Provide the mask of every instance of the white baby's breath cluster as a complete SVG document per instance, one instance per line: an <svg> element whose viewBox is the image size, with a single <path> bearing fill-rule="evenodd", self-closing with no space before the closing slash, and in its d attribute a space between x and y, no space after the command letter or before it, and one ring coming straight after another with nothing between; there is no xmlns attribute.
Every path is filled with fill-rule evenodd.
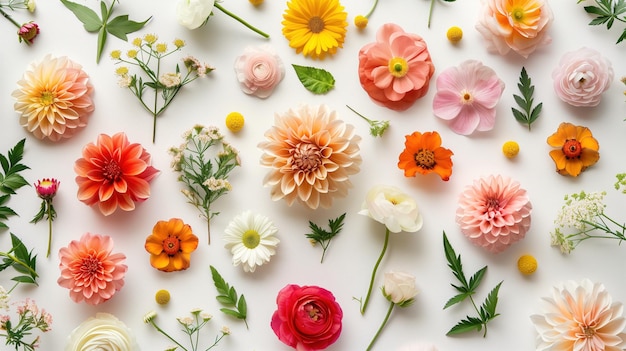
<svg viewBox="0 0 626 351"><path fill-rule="evenodd" d="M179 317L175 319L183 329L181 329L187 336L186 340L189 340L189 347L185 347L182 342L177 341L174 337L170 336L167 332L157 325L155 320L157 316L156 311L150 311L144 315L143 319L144 323L152 325L157 331L163 335L170 341L175 343L176 345L169 346L164 350L169 351L174 351L179 349L193 351L204 350L208 351L217 346L224 336L231 335L230 330L227 326L222 327L219 333L215 338L212 344L207 347L200 347L200 332L212 318L211 314L205 312L200 308L194 308L189 312L190 316Z"/></svg>
<svg viewBox="0 0 626 351"><path fill-rule="evenodd" d="M588 228L588 225L584 221L590 221L595 217L603 213L605 208L604 199L606 192L591 192L589 193L582 191L579 193L571 194L564 197L565 202L558 214L556 219L555 224L562 228L566 228L571 227L582 231Z"/></svg>

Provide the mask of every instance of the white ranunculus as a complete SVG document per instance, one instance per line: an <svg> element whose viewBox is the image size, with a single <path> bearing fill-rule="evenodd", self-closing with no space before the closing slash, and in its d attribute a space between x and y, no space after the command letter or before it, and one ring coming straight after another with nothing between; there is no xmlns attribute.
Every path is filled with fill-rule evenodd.
<svg viewBox="0 0 626 351"><path fill-rule="evenodd" d="M95 317L90 317L73 330L68 339L65 349L65 351L73 351L77 350L84 351L95 351L99 350L116 351L138 351L139 347L133 335L128 327L114 316L107 313L97 313Z"/></svg>
<svg viewBox="0 0 626 351"><path fill-rule="evenodd" d="M386 297L392 302L396 304L403 304L412 302L413 299L419 292L416 287L416 277L408 273L391 271L386 273L385 272L383 292Z"/></svg>
<svg viewBox="0 0 626 351"><path fill-rule="evenodd" d="M191 30L199 27L206 22L207 18L210 16L214 6L215 0L179 0L179 2L176 11L178 23Z"/></svg>
<svg viewBox="0 0 626 351"><path fill-rule="evenodd" d="M365 215L385 225L390 232L397 233L401 231L410 232L415 232L422 228L423 222L422 217L415 201L409 196L396 187L379 185L370 189L363 204L359 214Z"/></svg>

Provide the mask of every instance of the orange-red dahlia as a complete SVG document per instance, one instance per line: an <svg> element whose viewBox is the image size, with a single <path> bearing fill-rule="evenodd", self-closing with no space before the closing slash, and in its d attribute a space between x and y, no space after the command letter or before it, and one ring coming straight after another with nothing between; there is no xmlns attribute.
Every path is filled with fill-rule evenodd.
<svg viewBox="0 0 626 351"><path fill-rule="evenodd" d="M150 188L149 183L159 172L156 168L152 167L150 154L138 143L130 143L125 133L121 132L112 136L100 134L96 144L90 143L83 148L83 157L75 162L74 170L77 174L76 181L78 185L78 199L88 205L93 205L97 203L102 214L107 216L113 213L118 207L125 211L135 210L135 202L145 201L150 196Z"/></svg>
<svg viewBox="0 0 626 351"><path fill-rule="evenodd" d="M414 177L417 173L424 174L435 173L439 175L443 181L448 181L452 173L452 162L451 157L454 153L447 148L441 147L441 137L437 131L421 133L416 131L410 135L406 135L405 149L399 156L398 168L403 169L405 177Z"/></svg>
<svg viewBox="0 0 626 351"><path fill-rule="evenodd" d="M68 246L60 249L59 254L61 275L57 281L59 285L69 289L71 299L77 303L83 301L91 305L96 305L106 301L124 286L124 277L128 266L124 264L126 257L123 253L112 253L113 245L113 239L109 236L104 236L88 233L84 233L80 239L71 241Z"/></svg>
<svg viewBox="0 0 626 351"><path fill-rule="evenodd" d="M592 136L592 132L586 127L580 126L576 126L570 123L562 122L556 132L547 138L547 143L551 146L557 148L549 153L555 163L557 172L562 175L577 176L588 167L594 165L600 158L599 151L599 145L596 139Z"/></svg>
<svg viewBox="0 0 626 351"><path fill-rule="evenodd" d="M190 265L190 257L192 252L195 251L198 245L198 237L193 234L191 227L178 218L173 218L168 221L158 221L153 228L152 234L147 237L145 244L145 249L150 255L150 262L153 267L159 270L167 272L178 271L187 269Z"/></svg>

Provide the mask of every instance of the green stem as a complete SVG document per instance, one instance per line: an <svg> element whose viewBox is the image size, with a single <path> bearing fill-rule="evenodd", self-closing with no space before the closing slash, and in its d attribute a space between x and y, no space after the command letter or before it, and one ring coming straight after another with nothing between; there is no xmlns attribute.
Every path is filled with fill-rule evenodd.
<svg viewBox="0 0 626 351"><path fill-rule="evenodd" d="M151 320L150 323L156 330L165 336L171 341L173 342L185 351L189 351L186 348L177 341L170 336L157 325L156 324L155 322Z"/></svg>
<svg viewBox="0 0 626 351"><path fill-rule="evenodd" d="M361 307L361 314L364 314L368 304L371 295L377 270L382 260L387 249L389 240L390 232L388 228L386 228L385 237L383 247L379 257L376 263L372 272L371 278L366 298Z"/></svg>
<svg viewBox="0 0 626 351"><path fill-rule="evenodd" d="M369 119L352 108L348 105L346 105L346 107L359 116L365 120L371 125L372 125L373 121Z"/></svg>
<svg viewBox="0 0 626 351"><path fill-rule="evenodd" d="M484 329L483 337L486 337L487 331L487 324L488 320L483 320L482 317L480 319ZM481 315L481 314L474 300L471 295L469 297L472 304L475 310L480 317Z"/></svg>
<svg viewBox="0 0 626 351"><path fill-rule="evenodd" d="M374 344L377 339L381 333L389 319L394 307L395 307L395 303L391 302L390 301L390 305L387 311L387 313L383 321L375 335L368 346L366 350L366 351L370 351Z"/></svg>
<svg viewBox="0 0 626 351"><path fill-rule="evenodd" d="M230 12L224 8L218 3L217 2L213 5L227 15L241 23L248 28L257 33L265 38L269 38L268 34L262 31L251 25L236 15Z"/></svg>
<svg viewBox="0 0 626 351"><path fill-rule="evenodd" d="M21 28L21 25L16 22L12 17L1 8L0 9L0 14L1 14L18 28Z"/></svg>
<svg viewBox="0 0 626 351"><path fill-rule="evenodd" d="M152 142L155 143L156 131L156 127L158 112L157 114L158 108L157 110L158 102L158 83L159 85L158 79L160 71L160 58L157 58L157 68L155 80L154 82L156 87L155 86L154 93L154 99L153 120L153 125Z"/></svg>
<svg viewBox="0 0 626 351"><path fill-rule="evenodd" d="M431 20L432 15L435 2L435 0L431 0L431 2L429 12L428 22L427 27L430 28Z"/></svg>
<svg viewBox="0 0 626 351"><path fill-rule="evenodd" d="M1 252L0 251L0 256L2 256L6 257L10 259L14 262L22 266L28 270L34 277L38 277L38 275L35 270L34 270L29 266L25 263L9 253Z"/></svg>
<svg viewBox="0 0 626 351"><path fill-rule="evenodd" d="M374 11L377 6L378 2L378 0L375 0L373 5L370 10L364 17L369 18Z"/></svg>

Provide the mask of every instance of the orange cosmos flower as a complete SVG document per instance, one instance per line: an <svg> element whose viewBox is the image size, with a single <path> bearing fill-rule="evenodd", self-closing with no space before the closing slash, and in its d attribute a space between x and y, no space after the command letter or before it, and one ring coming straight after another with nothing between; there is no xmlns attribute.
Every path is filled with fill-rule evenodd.
<svg viewBox="0 0 626 351"><path fill-rule="evenodd" d="M135 202L140 202L146 200L150 194L149 182L160 172L150 165L151 155L139 144L129 142L125 133L121 132L112 136L100 134L96 144L90 143L83 148L83 158L78 159L75 163L74 169L77 174L76 181L78 185L78 199L88 205L93 205L97 203L102 214L107 216L113 213L118 207L125 211L135 210Z"/></svg>
<svg viewBox="0 0 626 351"><path fill-rule="evenodd" d="M592 133L587 127L579 126L564 122L560 124L556 132L547 138L547 143L551 146L557 148L549 153L555 163L558 174L564 175L577 176L588 167L594 165L599 159L599 145L596 139L592 137Z"/></svg>
<svg viewBox="0 0 626 351"><path fill-rule="evenodd" d="M451 157L454 153L447 148L441 147L441 137L437 131L421 133L416 131L412 134L406 136L405 147L404 151L399 156L398 168L403 169L405 177L414 177L417 173L424 174L435 173L439 175L443 181L448 181L452 171L452 162Z"/></svg>
<svg viewBox="0 0 626 351"><path fill-rule="evenodd" d="M191 227L178 218L173 218L168 221L158 221L153 228L152 234L147 237L145 244L145 249L151 254L150 258L150 262L153 267L159 270L166 272L178 271L187 269L190 265L190 255L198 247L198 238L193 233Z"/></svg>

